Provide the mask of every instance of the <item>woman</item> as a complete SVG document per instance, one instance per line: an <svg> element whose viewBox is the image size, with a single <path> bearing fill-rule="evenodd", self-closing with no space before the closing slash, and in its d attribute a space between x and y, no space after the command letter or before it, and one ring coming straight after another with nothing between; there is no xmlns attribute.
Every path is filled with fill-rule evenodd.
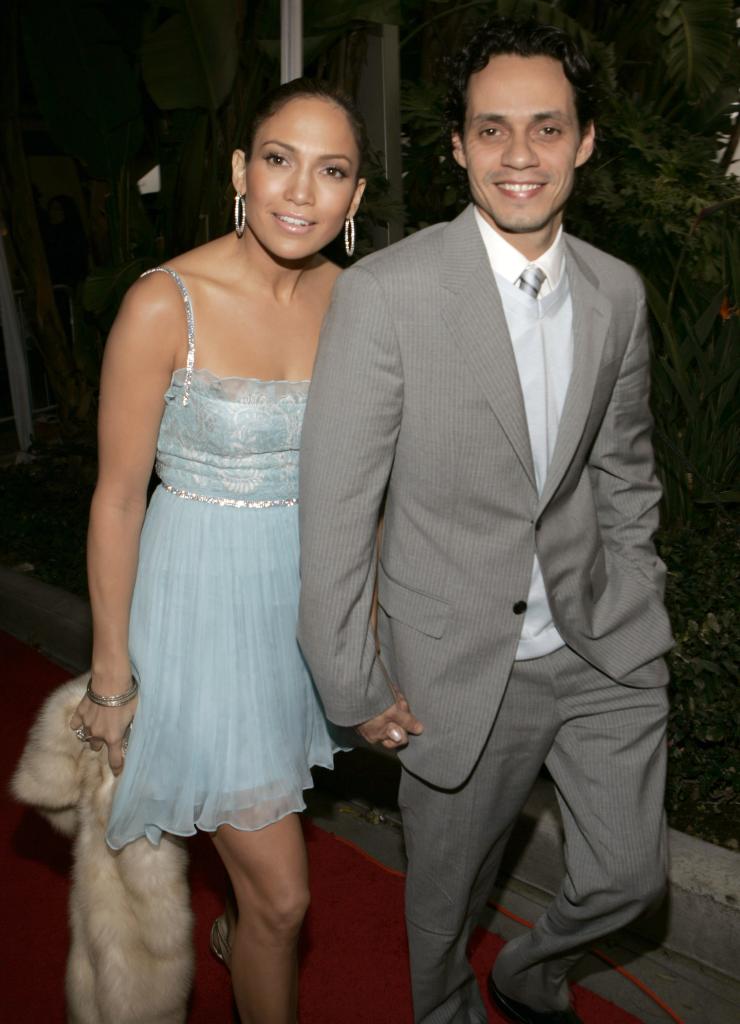
<svg viewBox="0 0 740 1024"><path fill-rule="evenodd" d="M106 838L114 850L144 834L156 844L163 831L183 835L209 830L234 888L239 916L228 936L235 999L244 1024L285 1024L296 1020L297 938L308 902L306 856L298 817L312 764L331 766L334 746L295 637L298 591L297 468L301 422L321 324L339 269L318 253L344 227L349 250L354 240L353 219L366 184L359 174L364 130L348 100L318 84L300 79L276 90L258 110L246 150L234 152L235 232L183 255L137 282L127 294L107 344L101 383L99 438L100 471L90 515L88 562L94 633L91 683L70 726L97 749L105 742L114 773L123 766L122 741L136 713ZM154 459L161 482L145 515L147 487Z"/></svg>

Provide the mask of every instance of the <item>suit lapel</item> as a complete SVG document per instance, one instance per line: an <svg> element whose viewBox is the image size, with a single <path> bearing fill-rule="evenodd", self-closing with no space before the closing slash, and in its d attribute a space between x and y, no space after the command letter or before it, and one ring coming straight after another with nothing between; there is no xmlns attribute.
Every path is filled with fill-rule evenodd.
<svg viewBox="0 0 740 1024"><path fill-rule="evenodd" d="M485 395L532 485L535 481L530 441L518 372L502 304L483 241L478 230L471 205L446 229L443 265L443 285L450 294L449 302L444 305L443 314L447 327Z"/></svg>
<svg viewBox="0 0 740 1024"><path fill-rule="evenodd" d="M573 369L567 392L557 438L544 489L539 502L539 510L544 509L556 490L569 466L583 433L592 402L593 394L611 318L612 304L596 287L597 282L589 268L581 264L566 240L566 269L570 286L573 314L573 336L574 348Z"/></svg>

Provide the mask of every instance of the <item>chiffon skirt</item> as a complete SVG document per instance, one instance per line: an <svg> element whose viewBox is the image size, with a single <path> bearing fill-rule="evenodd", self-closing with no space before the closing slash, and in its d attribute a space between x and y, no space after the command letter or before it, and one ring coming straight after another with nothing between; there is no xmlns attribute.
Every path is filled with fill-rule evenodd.
<svg viewBox="0 0 740 1024"><path fill-rule="evenodd" d="M144 525L130 621L130 656L141 689L124 767L113 802L107 840L114 850L143 835L156 845L163 831L185 836L226 823L243 830L256 830L306 806L301 793L312 785L310 766L331 767L338 744L332 738L317 693L295 638L299 584L298 506L250 509L219 506L183 499L158 488L153 495Z"/></svg>

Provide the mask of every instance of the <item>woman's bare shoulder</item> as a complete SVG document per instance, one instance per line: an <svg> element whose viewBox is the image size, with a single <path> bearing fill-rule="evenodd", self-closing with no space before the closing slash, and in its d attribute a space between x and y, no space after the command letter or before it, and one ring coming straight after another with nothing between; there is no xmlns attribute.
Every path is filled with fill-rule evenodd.
<svg viewBox="0 0 740 1024"><path fill-rule="evenodd" d="M166 273L151 273L137 279L128 290L121 305L115 324L116 327L147 329L159 331L166 330L170 324L174 324L176 318L182 319L184 315L182 297L174 281Z"/></svg>
<svg viewBox="0 0 740 1024"><path fill-rule="evenodd" d="M160 325L175 313L182 320L182 296L178 287L170 275L164 272L149 272L135 281L126 294L119 316L132 317L137 321ZM160 271L172 270L180 276L187 289L199 279L212 279L217 276L219 263L223 264L223 239L218 239L167 260L156 269Z"/></svg>

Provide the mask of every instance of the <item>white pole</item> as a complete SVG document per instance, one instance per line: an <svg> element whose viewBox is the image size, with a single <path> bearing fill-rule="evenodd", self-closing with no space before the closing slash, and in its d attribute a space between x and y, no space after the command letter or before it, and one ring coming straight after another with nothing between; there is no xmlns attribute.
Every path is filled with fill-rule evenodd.
<svg viewBox="0 0 740 1024"><path fill-rule="evenodd" d="M300 77L303 72L303 33L302 0L281 0L281 84Z"/></svg>
<svg viewBox="0 0 740 1024"><path fill-rule="evenodd" d="M26 452L30 446L32 430L32 417L31 394L25 348L25 341L12 287L9 269L2 237L0 237L0 319L4 341L4 348L10 387L11 400L20 450Z"/></svg>

